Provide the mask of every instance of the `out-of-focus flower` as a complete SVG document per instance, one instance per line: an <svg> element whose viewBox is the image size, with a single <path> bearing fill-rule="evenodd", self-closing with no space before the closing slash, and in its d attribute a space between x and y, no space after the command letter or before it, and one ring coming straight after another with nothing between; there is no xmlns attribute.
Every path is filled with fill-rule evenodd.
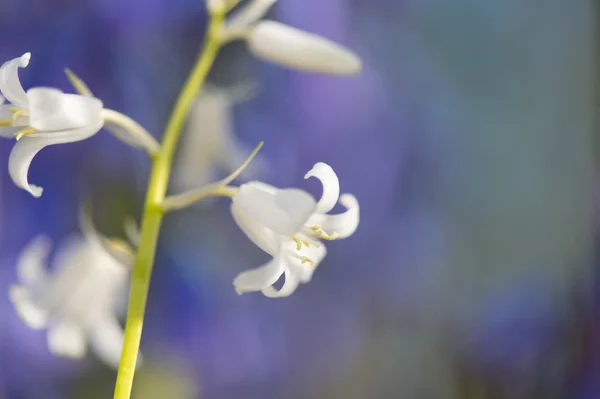
<svg viewBox="0 0 600 399"><path fill-rule="evenodd" d="M261 20L276 0L254 0L230 18L223 31L222 36L225 41L240 39L246 40L249 51L257 57L289 68L306 71L337 75L352 75L358 73L362 68L362 63L359 57L350 50L334 42L320 36L294 28L278 22L267 20Z"/></svg>
<svg viewBox="0 0 600 399"><path fill-rule="evenodd" d="M211 87L203 89L195 101L189 116L187 130L182 139L181 149L175 167L173 183L177 190L183 191L205 185L215 180L215 173L219 168L228 173L234 172L247 157L247 151L242 147L233 133L232 114L232 106L237 102L241 101L251 95L252 87L242 86L238 88L226 89ZM242 176L256 178L266 170L261 159L256 159L244 172Z"/></svg>
<svg viewBox="0 0 600 399"><path fill-rule="evenodd" d="M4 63L0 69L0 90L3 96L0 100L0 136L17 139L9 159L9 173L15 184L29 192L35 197L41 196L43 188L28 184L28 170L34 156L43 148L50 145L81 141L95 135L102 127L105 121L102 115L103 103L96 98L64 93L58 89L41 87L29 89L26 93L19 80L18 69L27 67L32 54L26 53L20 57ZM8 100L12 106L4 105L4 99Z"/></svg>
<svg viewBox="0 0 600 399"><path fill-rule="evenodd" d="M118 306L127 288L127 282L133 260L133 250L121 240L104 238L93 227L90 220L82 220L82 236L74 237L62 245L55 258L55 269L51 274L45 265L51 246L49 239L44 236L37 237L24 249L17 263L17 271L20 283L11 287L9 291L9 296L18 314L27 325L34 329L48 329L48 348L54 355L80 359L87 353L88 342L98 357L111 367L118 367L123 341L123 330L117 319Z"/></svg>
<svg viewBox="0 0 600 399"><path fill-rule="evenodd" d="M323 195L317 203L308 192L297 189L280 189L258 181L243 184L232 198L231 212L235 221L249 238L259 247L273 257L273 260L258 268L240 273L233 282L238 293L258 291L269 297L283 297L292 294L299 284L310 281L315 268L326 255L326 249L320 239L332 240L345 238L353 234L359 223L359 205L357 199L351 194L339 195L339 180L331 167L324 163L317 163L304 177L317 177L323 185ZM332 215L326 214L337 204L338 200L348 210L342 214ZM273 286L280 278L285 273L285 282L279 291Z"/></svg>

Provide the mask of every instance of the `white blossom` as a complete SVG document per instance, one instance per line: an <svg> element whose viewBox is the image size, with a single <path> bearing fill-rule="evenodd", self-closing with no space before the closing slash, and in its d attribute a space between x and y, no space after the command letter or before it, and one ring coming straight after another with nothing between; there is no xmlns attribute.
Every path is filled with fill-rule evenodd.
<svg viewBox="0 0 600 399"><path fill-rule="evenodd" d="M123 340L123 330L117 318L119 307L127 290L127 284L133 259L132 249L121 240L109 240L99 235L88 220L82 222L83 234L67 240L58 250L54 260L54 267L51 272L45 265L51 248L50 240L44 236L37 237L24 249L17 263L18 284L11 286L9 296L19 316L32 329L47 329L48 349L55 355L73 358L82 358L86 353L89 344L98 357L108 365L116 368L119 362Z"/></svg>
<svg viewBox="0 0 600 399"><path fill-rule="evenodd" d="M234 89L223 89L215 87L208 87L202 90L196 99L189 114L187 126L179 152L174 170L173 185L179 191L189 190L209 183L214 181L218 170L230 173L236 170L246 159L247 153L234 134L232 108L234 104L248 97L253 87L242 86ZM266 170L263 160L258 158L243 173L244 177L256 177Z"/></svg>
<svg viewBox="0 0 600 399"><path fill-rule="evenodd" d="M321 240L331 240L345 238L353 234L359 223L359 205L357 200L352 194L339 194L339 182L337 176L331 167L324 163L317 163L304 177L317 177L323 185L323 195L317 203L308 192L297 189L280 189L261 182L255 181L242 185L232 199L231 211L234 219L245 234L260 248L274 258L268 263L258 268L240 273L235 279L233 283L238 293L258 291L269 297L279 297L290 296L300 283L305 283L311 280L314 270L326 255L326 248ZM338 200L347 209L344 213L333 215L326 214L337 204ZM281 288L277 289L273 286L280 278L283 273L286 280Z"/></svg>
<svg viewBox="0 0 600 399"><path fill-rule="evenodd" d="M29 52L20 57L4 63L0 68L0 132L0 136L18 139L9 157L9 173L15 184L29 192L35 197L41 196L43 188L28 184L28 170L34 156L43 148L49 145L69 143L83 140L92 136L102 128L104 121L102 114L103 104L99 99L75 94L67 94L57 89L42 87L31 88L26 93L19 80L18 69L27 67L31 56ZM4 105L5 98L12 105Z"/></svg>

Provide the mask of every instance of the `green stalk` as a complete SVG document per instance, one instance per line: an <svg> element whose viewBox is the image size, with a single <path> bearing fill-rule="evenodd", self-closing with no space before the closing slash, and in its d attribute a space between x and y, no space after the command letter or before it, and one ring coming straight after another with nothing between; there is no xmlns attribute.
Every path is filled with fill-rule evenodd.
<svg viewBox="0 0 600 399"><path fill-rule="evenodd" d="M181 92L173 111L166 129L160 151L153 158L152 169L142 219L140 240L133 269L130 295L125 330L123 348L115 388L114 399L126 399L130 398L142 332L143 322L151 275L159 233L164 213L162 206L166 194L171 168L173 156L186 118L193 100L202 86L222 44L219 36L224 20L226 10L212 10L210 23L207 32L203 50Z"/></svg>

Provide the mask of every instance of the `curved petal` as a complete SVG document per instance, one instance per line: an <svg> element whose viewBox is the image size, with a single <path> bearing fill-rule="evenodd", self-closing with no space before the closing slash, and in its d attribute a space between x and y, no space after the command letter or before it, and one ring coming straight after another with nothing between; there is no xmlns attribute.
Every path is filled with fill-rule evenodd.
<svg viewBox="0 0 600 399"><path fill-rule="evenodd" d="M23 138L15 144L9 158L9 173L14 183L19 187L29 192L35 197L40 197L43 190L41 187L30 185L28 181L28 171L31 163L35 155L42 149L47 146L52 145L80 141L90 137L99 131L102 126L102 120L94 124L80 128L67 131L52 133L37 133Z"/></svg>
<svg viewBox="0 0 600 399"><path fill-rule="evenodd" d="M263 187L252 182L241 186L236 194L232 199L233 204L239 207L247 215L260 224L277 233L286 236L291 236L298 232L315 210L316 204L311 195L302 190L296 189L289 189L277 190L274 194L262 188Z"/></svg>
<svg viewBox="0 0 600 399"><path fill-rule="evenodd" d="M254 269L240 273L234 280L233 284L238 294L242 294L246 292L253 292L262 290L276 282L284 271L284 259L281 257L275 257L274 259L264 265Z"/></svg>
<svg viewBox="0 0 600 399"><path fill-rule="evenodd" d="M77 359L82 358L87 353L87 343L84 331L79 325L70 321L62 320L53 325L50 326L48 330L48 346L51 353L57 356L72 358Z"/></svg>
<svg viewBox="0 0 600 399"><path fill-rule="evenodd" d="M336 174L329 165L318 161L313 167L303 178L307 179L311 177L315 177L321 181L323 188L323 194L317 204L317 208L316 212L321 213L326 213L333 209L339 198L339 180Z"/></svg>
<svg viewBox="0 0 600 399"><path fill-rule="evenodd" d="M46 265L46 260L50 252L52 244L50 238L44 235L40 235L33 239L24 249L20 255L16 263L17 275L21 283L27 286L36 287L45 282L48 276Z"/></svg>
<svg viewBox="0 0 600 399"><path fill-rule="evenodd" d="M293 69L336 75L354 75L362 69L362 62L356 54L340 45L320 36L291 27L281 23L268 21L261 21L250 31L247 41L249 50L258 58Z"/></svg>
<svg viewBox="0 0 600 399"><path fill-rule="evenodd" d="M346 212L334 215L320 214L316 214L309 220L309 224L319 225L327 234L337 234L337 239L347 238L355 232L360 222L360 209L358 201L354 195L350 194L343 194L340 198L340 202L347 210Z"/></svg>
<svg viewBox="0 0 600 399"><path fill-rule="evenodd" d="M278 290L271 285L261 290L264 295L271 298L286 297L290 295L295 291L298 286L300 282L297 276L293 274L290 270L286 268L285 271L285 281L282 287Z"/></svg>
<svg viewBox="0 0 600 399"><path fill-rule="evenodd" d="M28 107L28 101L27 96L20 82L18 74L18 69L27 67L31 57L31 53L26 53L19 57L5 63L0 67L0 91L5 98L14 105L20 108L27 109Z"/></svg>
<svg viewBox="0 0 600 399"><path fill-rule="evenodd" d="M248 216L233 202L230 209L234 220L247 237L256 245L264 251L272 256L276 256L278 239L275 233L264 226L261 225Z"/></svg>
<svg viewBox="0 0 600 399"><path fill-rule="evenodd" d="M96 123L100 120L103 120L102 114L103 104L99 99L75 94L66 94L57 89L40 87L30 89L27 93L27 97L29 101L29 123L31 127L41 131L56 131L80 128Z"/></svg>
<svg viewBox="0 0 600 399"><path fill-rule="evenodd" d="M42 308L35 302L31 291L26 287L18 285L14 285L9 288L9 298L22 321L29 327L33 329L43 329L48 324L48 314L46 310Z"/></svg>

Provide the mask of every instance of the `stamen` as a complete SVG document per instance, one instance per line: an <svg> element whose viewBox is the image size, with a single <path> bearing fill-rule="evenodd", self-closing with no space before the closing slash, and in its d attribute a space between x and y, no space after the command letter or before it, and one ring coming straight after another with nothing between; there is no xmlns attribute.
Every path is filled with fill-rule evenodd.
<svg viewBox="0 0 600 399"><path fill-rule="evenodd" d="M294 236L292 236L291 239L295 242L297 247L296 249L299 251L300 251L302 247L302 243L300 239Z"/></svg>
<svg viewBox="0 0 600 399"><path fill-rule="evenodd" d="M315 237L320 238L327 240L334 240L338 238L338 233L335 232L331 235L322 230L321 226L317 225L313 225L315 226L308 226L308 228L314 231Z"/></svg>
<svg viewBox="0 0 600 399"><path fill-rule="evenodd" d="M315 268L315 264L313 260L305 256L303 256L301 260L301 264L308 263L310 264L312 268Z"/></svg>
<svg viewBox="0 0 600 399"><path fill-rule="evenodd" d="M0 120L0 126L5 127L12 126L12 122L14 121L11 120Z"/></svg>
<svg viewBox="0 0 600 399"><path fill-rule="evenodd" d="M292 235L291 240L295 242L297 247L296 249L299 251L301 250L302 246L303 245L304 245L308 248L310 248L311 244L311 243L306 240L302 240L299 238L295 236L293 236Z"/></svg>
<svg viewBox="0 0 600 399"><path fill-rule="evenodd" d="M12 122L14 122L20 117L26 116L28 115L28 111L23 109L17 109L13 112L12 113ZM12 112L12 109L11 110Z"/></svg>
<svg viewBox="0 0 600 399"><path fill-rule="evenodd" d="M38 132L38 130L34 128L30 127L26 127L28 128L23 129L16 133L15 137L18 142L22 137L24 137Z"/></svg>
<svg viewBox="0 0 600 399"><path fill-rule="evenodd" d="M323 231L321 231L319 237L326 240L333 240L337 239L338 235L336 232L330 235L326 233Z"/></svg>

